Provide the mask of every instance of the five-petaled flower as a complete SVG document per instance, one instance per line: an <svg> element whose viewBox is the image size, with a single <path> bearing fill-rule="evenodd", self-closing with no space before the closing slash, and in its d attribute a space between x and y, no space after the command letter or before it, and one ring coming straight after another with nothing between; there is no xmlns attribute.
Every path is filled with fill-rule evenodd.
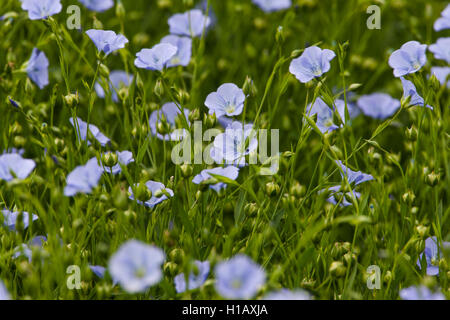
<svg viewBox="0 0 450 320"><path fill-rule="evenodd" d="M163 275L161 267L165 259L165 254L160 248L135 240L130 240L121 246L114 255L110 258L108 269L113 281L119 283L123 289L129 293L138 293L143 292L160 281Z"/></svg>
<svg viewBox="0 0 450 320"><path fill-rule="evenodd" d="M442 250L445 248L450 248L450 242L444 242L442 246L438 246L438 242L437 237L433 236L426 239L425 242L425 249L423 253L422 253L417 261L417 265L421 268L422 266L421 262L425 255L426 265L426 273L430 276L434 276L439 274L439 261L443 256Z"/></svg>
<svg viewBox="0 0 450 320"><path fill-rule="evenodd" d="M150 49L143 49L136 54L135 65L136 67L148 70L158 71L162 71L173 58L174 58L178 51L177 47L169 43L161 43L156 45Z"/></svg>
<svg viewBox="0 0 450 320"><path fill-rule="evenodd" d="M76 129L78 134L78 138L80 141L84 141L88 140L89 136L88 135L88 124L79 118L75 121L74 122L74 118L70 118L69 120L72 125ZM98 127L92 124L89 124L89 131L93 138L94 137L102 146L106 146L110 141L110 139L105 136L99 129ZM90 142L88 141L88 145L90 145Z"/></svg>
<svg viewBox="0 0 450 320"><path fill-rule="evenodd" d="M421 285L417 287L416 286L412 286L401 290L399 294L402 300L445 300L445 296L440 292L432 292L430 289L423 285Z"/></svg>
<svg viewBox="0 0 450 320"><path fill-rule="evenodd" d="M364 114L375 119L379 119L383 120L393 115L401 106L401 102L398 100L393 98L389 95L384 93L374 93L369 95L364 95L359 98L357 102L357 106L361 109Z"/></svg>
<svg viewBox="0 0 450 320"><path fill-rule="evenodd" d="M227 83L220 86L217 91L209 94L206 99L205 104L208 108L210 114L215 114L217 118L225 115L229 117L236 116L241 114L243 110L246 97L242 89L232 83Z"/></svg>
<svg viewBox="0 0 450 320"><path fill-rule="evenodd" d="M312 46L305 49L303 53L300 57L293 60L290 65L289 70L300 82L305 83L309 82L315 78L320 77L326 73L330 70L331 66L330 62L337 56L332 50L326 49L322 50L322 49L316 46Z"/></svg>
<svg viewBox="0 0 450 320"><path fill-rule="evenodd" d="M215 267L216 282L215 286L218 293L225 298L230 299L250 299L254 297L262 286L264 285L266 277L264 270L247 256L242 254L239 254L228 260L220 263Z"/></svg>
<svg viewBox="0 0 450 320"><path fill-rule="evenodd" d="M27 212L22 212L12 211L5 209L4 210L0 210L3 216L3 224L8 228L13 231L17 230L18 223L22 225L24 230L28 228L31 222L38 220L38 216L34 214L30 214ZM21 220L18 221L18 220L21 216Z"/></svg>
<svg viewBox="0 0 450 320"><path fill-rule="evenodd" d="M86 165L76 167L67 177L67 184L64 190L64 195L70 197L74 196L79 193L87 194L91 193L93 189L97 186L100 179L104 171L102 167L98 164L98 160L94 157L87 162Z"/></svg>
<svg viewBox="0 0 450 320"><path fill-rule="evenodd" d="M392 53L389 59L389 64L394 70L394 76L399 77L414 73L420 70L425 64L427 60L426 54L427 46L420 43L416 41L409 41L400 48Z"/></svg>
<svg viewBox="0 0 450 320"><path fill-rule="evenodd" d="M186 277L184 273L178 274L174 279L175 286L177 293L182 293L188 290L193 290L198 288L202 286L206 280L209 274L210 270L210 265L209 261L195 261L194 266L197 270L192 271L187 278L186 282Z"/></svg>
<svg viewBox="0 0 450 320"><path fill-rule="evenodd" d="M92 41L93 41L99 52L103 52L107 57L111 53L117 50L124 48L127 43L129 42L127 38L121 34L117 34L113 31L107 30L108 31L102 30L91 29L86 31L86 33Z"/></svg>
<svg viewBox="0 0 450 320"><path fill-rule="evenodd" d="M425 102L423 98L419 95L415 86L411 81L405 79L405 78L401 77L402 84L403 88L403 97L405 98L410 97L410 100L409 105L412 106L424 106ZM427 108L433 109L433 107L426 105Z"/></svg>
<svg viewBox="0 0 450 320"><path fill-rule="evenodd" d="M114 1L112 0L79 0L84 6L90 10L97 12L103 12L107 10L108 10L114 6Z"/></svg>
<svg viewBox="0 0 450 320"><path fill-rule="evenodd" d="M211 22L210 18L203 15L202 11L198 9L194 9L183 13L175 14L169 18L168 22L170 29L170 33L172 34L191 37L197 37L202 35L204 31L208 28Z"/></svg>
<svg viewBox="0 0 450 320"><path fill-rule="evenodd" d="M210 150L210 157L218 164L227 164L242 167L246 165L245 157L257 150L258 144L258 140L256 136L256 132L253 128L253 124L247 124L243 125L240 121L234 121L226 128L225 133L217 135Z"/></svg>
<svg viewBox="0 0 450 320"><path fill-rule="evenodd" d="M215 168L211 169L206 169L194 177L192 181L195 184L200 184L204 183L209 185L209 187L217 192L227 187L227 183L217 181L214 175L225 177L232 180L237 180L239 173L239 168L233 166L229 166L224 168L220 167Z"/></svg>
<svg viewBox="0 0 450 320"><path fill-rule="evenodd" d="M450 64L450 37L446 37L448 38L442 38L438 39L436 43L429 46L429 51L433 53L435 58L440 60L444 60L448 63Z"/></svg>
<svg viewBox="0 0 450 320"><path fill-rule="evenodd" d="M174 35L168 35L161 40L161 43L167 43L177 47L177 52L167 63L167 67L184 66L188 66L191 60L192 50L192 39L187 37L182 37Z"/></svg>
<svg viewBox="0 0 450 320"><path fill-rule="evenodd" d="M49 62L44 52L41 51L36 48L33 48L32 55L30 59L27 64L26 70L29 77L40 89L42 89L49 84L49 77L48 70Z"/></svg>
<svg viewBox="0 0 450 320"><path fill-rule="evenodd" d="M59 13L62 9L61 0L22 0L22 6L21 4L22 9L28 11L30 21L31 20L39 20L46 19L51 16Z"/></svg>
<svg viewBox="0 0 450 320"><path fill-rule="evenodd" d="M441 17L436 20L434 24L434 27L435 31L439 31L443 30L450 29L450 3L444 10L441 14Z"/></svg>
<svg viewBox="0 0 450 320"><path fill-rule="evenodd" d="M36 164L33 160L29 159L24 159L20 154L14 153L7 153L0 156L0 180L11 181L15 178L23 180L27 178L34 169Z"/></svg>
<svg viewBox="0 0 450 320"><path fill-rule="evenodd" d="M260 7L263 11L268 12L272 12L281 10L288 9L292 4L291 0L252 0L256 5Z"/></svg>

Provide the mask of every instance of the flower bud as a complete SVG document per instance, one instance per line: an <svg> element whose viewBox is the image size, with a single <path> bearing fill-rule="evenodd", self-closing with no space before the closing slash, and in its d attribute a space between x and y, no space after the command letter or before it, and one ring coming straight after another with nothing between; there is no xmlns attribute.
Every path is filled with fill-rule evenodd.
<svg viewBox="0 0 450 320"><path fill-rule="evenodd" d="M440 174L436 174L435 171L432 171L430 174L426 175L425 181L429 186L433 187L440 183Z"/></svg>
<svg viewBox="0 0 450 320"><path fill-rule="evenodd" d="M149 190L145 184L141 183L137 188L135 196L137 200L144 202L145 202L151 199L152 198L152 194L151 190Z"/></svg>
<svg viewBox="0 0 450 320"><path fill-rule="evenodd" d="M101 76L108 79L110 74L110 71L108 67L102 63L100 63L99 67L99 71Z"/></svg>
<svg viewBox="0 0 450 320"><path fill-rule="evenodd" d="M173 277L178 274L178 265L176 263L172 262L168 262L163 266L164 273L168 274L171 277Z"/></svg>
<svg viewBox="0 0 450 320"><path fill-rule="evenodd" d="M200 120L200 110L197 108L191 111L190 112L188 118L188 120L192 123L196 121Z"/></svg>
<svg viewBox="0 0 450 320"><path fill-rule="evenodd" d="M204 119L204 123L207 128L213 128L216 124L217 121L216 116L215 114L209 115L205 114Z"/></svg>
<svg viewBox="0 0 450 320"><path fill-rule="evenodd" d="M405 131L406 138L411 141L416 141L418 136L418 132L416 128L413 125L411 128L407 128Z"/></svg>
<svg viewBox="0 0 450 320"><path fill-rule="evenodd" d="M291 52L291 58L293 58L293 59L298 57L302 54L303 50L298 49Z"/></svg>
<svg viewBox="0 0 450 320"><path fill-rule="evenodd" d="M119 0L116 5L116 15L119 20L123 20L126 14L126 11L122 3L123 2Z"/></svg>
<svg viewBox="0 0 450 320"><path fill-rule="evenodd" d="M184 178L188 178L192 176L193 172L193 167L190 165L186 163L185 163L180 167L182 175Z"/></svg>
<svg viewBox="0 0 450 320"><path fill-rule="evenodd" d="M280 191L280 186L274 182L270 182L266 184L266 194L270 197L275 197L279 195Z"/></svg>
<svg viewBox="0 0 450 320"><path fill-rule="evenodd" d="M254 216L258 211L258 207L256 203L249 203L245 205L244 210L247 216Z"/></svg>
<svg viewBox="0 0 450 320"><path fill-rule="evenodd" d="M419 237L424 238L428 235L429 229L430 228L423 225L420 225L416 227L416 232L421 236Z"/></svg>
<svg viewBox="0 0 450 320"><path fill-rule="evenodd" d="M115 166L118 162L118 156L116 153L110 152L106 152L108 153L103 154L102 159L102 163L107 167L111 167Z"/></svg>
<svg viewBox="0 0 450 320"><path fill-rule="evenodd" d="M290 190L290 194L298 198L304 197L306 193L306 188L297 181L291 186Z"/></svg>
<svg viewBox="0 0 450 320"><path fill-rule="evenodd" d="M64 97L64 101L68 107L72 108L73 107L77 105L78 105L79 100L78 97L78 91L77 94L69 94L65 96Z"/></svg>
<svg viewBox="0 0 450 320"><path fill-rule="evenodd" d="M252 79L248 76L247 75L242 89L245 95L248 96L254 96L257 94L257 90Z"/></svg>
<svg viewBox="0 0 450 320"><path fill-rule="evenodd" d="M341 261L335 261L331 263L329 270L332 276L339 278L340 277L344 277L346 273L347 269Z"/></svg>
<svg viewBox="0 0 450 320"><path fill-rule="evenodd" d="M185 254L183 250L178 248L174 249L169 253L169 256L170 260L178 264L182 265L185 258Z"/></svg>
<svg viewBox="0 0 450 320"><path fill-rule="evenodd" d="M414 193L410 190L408 191L407 192L403 194L402 198L404 202L408 204L412 204L414 202L415 198L416 198Z"/></svg>
<svg viewBox="0 0 450 320"><path fill-rule="evenodd" d="M429 79L429 84L432 89L436 92L440 90L441 84L439 80L437 78L435 74L432 74L430 78Z"/></svg>
<svg viewBox="0 0 450 320"><path fill-rule="evenodd" d="M279 45L282 45L285 39L284 36L284 30L282 26L278 26L275 37L276 41Z"/></svg>
<svg viewBox="0 0 450 320"><path fill-rule="evenodd" d="M164 87L161 79L158 79L156 82L155 86L153 91L156 96L160 99L164 94Z"/></svg>
<svg viewBox="0 0 450 320"><path fill-rule="evenodd" d="M425 241L421 239L422 240L418 240L415 244L415 248L417 253L422 253L425 249Z"/></svg>
<svg viewBox="0 0 450 320"><path fill-rule="evenodd" d="M392 273L389 269L384 276L383 279L383 280L385 283L389 283L392 279Z"/></svg>

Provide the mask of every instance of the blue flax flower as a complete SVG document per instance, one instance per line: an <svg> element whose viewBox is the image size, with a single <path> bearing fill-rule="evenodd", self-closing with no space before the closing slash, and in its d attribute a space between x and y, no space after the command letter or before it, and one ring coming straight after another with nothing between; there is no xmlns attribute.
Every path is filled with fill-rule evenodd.
<svg viewBox="0 0 450 320"><path fill-rule="evenodd" d="M133 76L129 75L124 71L119 70L115 70L110 72L109 81L109 89L111 93L114 102L119 102L118 94L117 94L120 89L124 87L128 87L133 82ZM104 99L106 95L105 91L102 86L98 81L95 85L95 89L98 97Z"/></svg>
<svg viewBox="0 0 450 320"><path fill-rule="evenodd" d="M34 169L36 165L34 161L30 159L24 159L20 154L14 153L7 153L0 156L0 180L4 180L8 182L12 181L15 178L23 180L27 178L31 173Z"/></svg>
<svg viewBox="0 0 450 320"><path fill-rule="evenodd" d="M217 92L210 93L207 97L205 103L209 110L209 114L215 114L217 118L225 115L229 117L236 116L242 113L244 107L244 103L246 98L244 92L239 87L232 83L227 83L222 85L218 88Z"/></svg>
<svg viewBox="0 0 450 320"><path fill-rule="evenodd" d="M1 280L0 281L0 301L10 300L11 299L9 293Z"/></svg>
<svg viewBox="0 0 450 320"><path fill-rule="evenodd" d="M311 294L310 295L307 291L300 289L298 289L293 291L286 289L281 289L281 290L267 294L264 299L265 300L310 300L312 299Z"/></svg>
<svg viewBox="0 0 450 320"><path fill-rule="evenodd" d="M28 228L30 223L30 218L32 222L38 220L38 216L34 214L31 214L31 215L27 212L15 212L5 209L1 211L1 212L3 216L3 223L8 229L12 231L16 231L17 230L17 226L19 222L17 221L19 217L23 217L22 218L21 224L23 224L23 228L26 229Z"/></svg>
<svg viewBox="0 0 450 320"><path fill-rule="evenodd" d="M426 239L425 244L425 248L424 252L419 256L421 257L417 260L417 264L421 269L421 261L425 255L426 262L427 266L426 271L428 276L434 276L439 274L439 260L443 257L442 250L444 248L450 248L450 242L444 242L442 247L439 250L437 237L433 236Z"/></svg>
<svg viewBox="0 0 450 320"><path fill-rule="evenodd" d="M167 62L167 67L184 66L188 66L191 60L192 50L192 39L187 37L182 37L174 35L168 35L161 40L161 43L167 43L177 47L177 53L171 58L169 62Z"/></svg>
<svg viewBox="0 0 450 320"><path fill-rule="evenodd" d="M303 53L300 57L293 60L290 65L289 70L300 82L305 83L309 82L313 79L321 76L326 73L330 70L331 66L330 62L337 56L332 50L326 49L322 50L322 49L316 46L312 46L305 49Z"/></svg>
<svg viewBox="0 0 450 320"><path fill-rule="evenodd" d="M79 193L89 194L97 186L100 179L103 173L103 168L98 164L98 160L94 157L88 161L86 165L76 167L67 177L67 185L64 190L64 195L70 197L74 196Z"/></svg>
<svg viewBox="0 0 450 320"><path fill-rule="evenodd" d="M382 93L373 93L373 94L361 96L357 102L358 107L360 108L365 115L374 118L383 120L391 116L399 109L401 105L400 101L391 97L390 95Z"/></svg>
<svg viewBox="0 0 450 320"><path fill-rule="evenodd" d="M178 274L174 279L174 281L177 293L182 293L188 290L193 290L198 288L202 286L206 280L209 274L210 270L210 264L208 260L203 262L199 261L194 262L196 270L191 272L188 278L188 282L186 282L186 278L184 273Z"/></svg>
<svg viewBox="0 0 450 320"><path fill-rule="evenodd" d="M215 286L218 293L223 297L229 299L250 299L254 297L262 286L264 285L266 277L264 270L257 264L248 257L242 254L239 254L229 260L218 264L215 269L216 281Z"/></svg>
<svg viewBox="0 0 450 320"><path fill-rule="evenodd" d="M394 70L394 76L399 77L414 73L420 70L425 64L427 60L426 53L427 45L424 45L416 41L409 41L402 46L399 50L394 51L391 55L389 59L389 64Z"/></svg>
<svg viewBox="0 0 450 320"><path fill-rule="evenodd" d="M344 192L341 185L328 188L328 192L330 192L330 196L328 197L327 201L335 205L339 204L343 207L351 206L353 204L353 200L359 199L361 195L360 193L353 190ZM343 181L345 176L352 189L360 184L369 181L374 180L373 176L368 174L363 173L360 171L354 171L347 167L340 160L336 161L337 166L341 169L340 172ZM320 191L323 192L324 190Z"/></svg>
<svg viewBox="0 0 450 320"><path fill-rule="evenodd" d="M48 70L49 62L44 52L41 51L36 48L34 48L30 59L27 64L26 70L29 78L41 89L42 89L49 84L49 77Z"/></svg>
<svg viewBox="0 0 450 320"><path fill-rule="evenodd" d="M423 98L419 95L415 86L412 82L401 77L400 79L401 79L403 87L403 92L404 90L403 97L405 98L410 97L410 106L424 106L425 102ZM432 109L434 108L428 105L426 107Z"/></svg>
<svg viewBox="0 0 450 320"><path fill-rule="evenodd" d="M291 0L252 0L254 4L255 4L260 7L263 11L268 12L272 12L287 9L292 5Z"/></svg>
<svg viewBox="0 0 450 320"><path fill-rule="evenodd" d="M32 248L37 249L41 249L46 241L47 241L47 238L43 236L38 236L34 238L30 241L29 245L24 243L23 243L14 249L14 253L12 257L13 259L17 259L21 257L25 257L31 264L32 258Z"/></svg>
<svg viewBox="0 0 450 320"><path fill-rule="evenodd" d="M174 195L173 191L169 188L166 188L164 184L159 182L151 181L147 181L145 184L146 188L151 192L151 198L143 200L135 199L135 196L131 187L129 187L129 191L130 195L129 200L136 200L138 204L143 205L147 207L152 208L166 200L170 197L173 197ZM140 186L140 184L137 184L134 186L137 190Z"/></svg>
<svg viewBox="0 0 450 320"><path fill-rule="evenodd" d="M439 31L447 29L450 29L450 3L444 10L441 14L441 17L435 21L434 26L435 31Z"/></svg>
<svg viewBox="0 0 450 320"><path fill-rule="evenodd" d="M86 141L88 138L87 130L88 128L87 123L82 120L78 117L76 123L75 123L73 118L70 118L70 122L74 128L78 129L78 138L82 141ZM98 127L92 124L89 124L89 131L92 136L103 146L106 146L110 141L110 139L105 136L98 128ZM88 145L90 145L90 142L88 142Z"/></svg>
<svg viewBox="0 0 450 320"><path fill-rule="evenodd" d="M438 39L436 43L429 46L429 51L433 53L435 58L440 60L444 60L448 63L450 64L450 37L446 37L448 38L442 38Z"/></svg>
<svg viewBox="0 0 450 320"><path fill-rule="evenodd" d="M197 37L202 35L203 31L207 29L211 23L211 19L203 15L202 11L198 9L194 9L183 13L175 14L169 18L168 22L170 29L170 33L172 34L191 37Z"/></svg>
<svg viewBox="0 0 450 320"><path fill-rule="evenodd" d="M108 10L114 6L114 1L112 0L79 0L84 6L90 10L97 12L103 12L107 10Z"/></svg>
<svg viewBox="0 0 450 320"><path fill-rule="evenodd" d="M239 169L233 166L229 166L224 168L220 167L216 168L203 170L202 172L194 177L192 181L195 184L200 184L203 182L211 182L209 187L217 192L227 187L226 183L221 182L217 182L217 180L210 174L221 176L228 178L232 180L237 180L239 173Z"/></svg>
<svg viewBox="0 0 450 320"><path fill-rule="evenodd" d="M21 0L22 4L22 9L28 11L29 17L32 20L38 20L45 19L51 16L59 13L62 9L61 0Z"/></svg>
<svg viewBox="0 0 450 320"><path fill-rule="evenodd" d="M402 300L445 300L445 296L440 292L433 293L430 289L423 285L419 286L420 287L413 286L403 289L399 293Z"/></svg>
<svg viewBox="0 0 450 320"><path fill-rule="evenodd" d="M258 146L258 142L255 131L252 124L247 124L243 125L240 121L235 121L226 128L225 132L216 136L212 147L210 150L210 157L218 164L227 164L242 167L246 165L245 157L256 151Z"/></svg>
<svg viewBox="0 0 450 320"><path fill-rule="evenodd" d="M129 293L138 293L143 292L160 281L163 275L161 267L165 259L164 253L160 248L135 240L130 240L121 246L111 258L109 262L109 271L112 279L121 285L123 289Z"/></svg>
<svg viewBox="0 0 450 320"><path fill-rule="evenodd" d="M317 98L314 104L309 104L306 110L306 115L310 117L317 114L317 119L316 124L320 131L324 133L338 129L340 127L333 123L333 111L321 98Z"/></svg>
<svg viewBox="0 0 450 320"><path fill-rule="evenodd" d="M335 163L339 166L342 171L340 171L342 179L344 179L344 175L346 176L349 183L350 184L355 186L360 184L364 182L374 180L374 178L372 175L363 173L360 171L354 171L347 167L342 163L343 162L339 160Z"/></svg>
<svg viewBox="0 0 450 320"><path fill-rule="evenodd" d="M136 54L135 65L136 67L148 70L158 71L162 71L173 58L174 58L178 51L177 47L169 43L161 43L156 45L150 49L143 49L138 53Z"/></svg>
<svg viewBox="0 0 450 320"><path fill-rule="evenodd" d="M118 163L116 164L112 167L104 167L104 172L110 173L115 175L121 173L122 171L121 165L122 166L126 166L131 163L134 162L133 155L130 151L124 151L122 152L115 152L118 158Z"/></svg>
<svg viewBox="0 0 450 320"><path fill-rule="evenodd" d="M450 88L450 77L449 79L450 71L450 67L432 67L431 70L431 74L435 75L437 79L438 79L442 86L447 86L447 88Z"/></svg>
<svg viewBox="0 0 450 320"><path fill-rule="evenodd" d="M99 52L104 52L106 56L115 51L124 48L129 41L126 37L120 34L117 35L114 31L109 31L101 30L91 29L85 32L92 41L93 41Z"/></svg>
<svg viewBox="0 0 450 320"><path fill-rule="evenodd" d="M153 111L149 118L149 122L151 133L159 139L169 141L180 141L186 134L185 129L177 129L177 122L182 120L178 118L182 115L181 114L180 110L176 104L172 102L170 102L163 105L161 109ZM159 122L162 121L167 124L169 133L163 135L158 132L157 127ZM184 116L188 122L189 111L188 109L184 109Z"/></svg>

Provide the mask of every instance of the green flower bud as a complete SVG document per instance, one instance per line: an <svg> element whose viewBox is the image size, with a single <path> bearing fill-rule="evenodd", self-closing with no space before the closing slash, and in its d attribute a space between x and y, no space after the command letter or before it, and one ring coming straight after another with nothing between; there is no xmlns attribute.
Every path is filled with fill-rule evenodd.
<svg viewBox="0 0 450 320"><path fill-rule="evenodd" d="M103 163L105 167L111 167L115 166L118 162L118 156L116 153L110 152L106 152L108 153L103 154L102 159L102 163Z"/></svg>
<svg viewBox="0 0 450 320"><path fill-rule="evenodd" d="M294 59L300 56L303 52L303 50L298 49L291 52L291 58Z"/></svg>
<svg viewBox="0 0 450 320"><path fill-rule="evenodd" d="M105 78L109 79L110 71L108 67L102 63L100 63L99 68L100 75Z"/></svg>
<svg viewBox="0 0 450 320"><path fill-rule="evenodd" d="M278 26L275 37L276 41L279 45L282 45L285 39L284 36L284 30L282 26Z"/></svg>
<svg viewBox="0 0 450 320"><path fill-rule="evenodd" d="M119 0L116 5L116 16L120 19L118 20L123 20L126 14L126 11L122 3L123 2Z"/></svg>
<svg viewBox="0 0 450 320"><path fill-rule="evenodd" d="M244 212L245 212L247 216L254 216L258 211L258 207L256 203L247 203L244 208Z"/></svg>
<svg viewBox="0 0 450 320"><path fill-rule="evenodd" d="M177 264L173 262L168 262L166 263L165 264L163 268L164 272L164 273L168 274L171 278L172 277L176 276L179 272L179 268Z"/></svg>
<svg viewBox="0 0 450 320"><path fill-rule="evenodd" d="M164 94L164 87L161 79L158 79L156 82L155 86L153 91L156 96L160 99Z"/></svg>
<svg viewBox="0 0 450 320"><path fill-rule="evenodd" d="M104 29L103 26L102 22L99 20L94 16L93 19L94 19L93 23L93 27L94 29L98 29L102 30Z"/></svg>
<svg viewBox="0 0 450 320"><path fill-rule="evenodd" d="M440 82L435 75L436 74L432 74L430 78L429 79L429 84L432 89L437 92L438 91L440 90L441 84Z"/></svg>
<svg viewBox="0 0 450 320"><path fill-rule="evenodd" d="M190 165L186 163L182 165L181 165L180 169L181 169L182 176L185 178L188 178L192 176L193 172L193 167Z"/></svg>
<svg viewBox="0 0 450 320"><path fill-rule="evenodd" d="M417 253L422 253L425 249L425 241L421 239L422 240L418 240L415 244L415 248Z"/></svg>
<svg viewBox="0 0 450 320"><path fill-rule="evenodd" d="M416 232L421 236L419 237L424 238L428 235L429 229L430 228L423 225L420 225L416 227Z"/></svg>
<svg viewBox="0 0 450 320"><path fill-rule="evenodd" d="M67 106L71 108L79 104L78 91L77 94L69 94L65 96L64 97L64 102L65 102Z"/></svg>
<svg viewBox="0 0 450 320"><path fill-rule="evenodd" d="M416 141L418 136L418 132L416 128L413 125L411 128L407 128L405 131L405 134L408 140L412 141Z"/></svg>
<svg viewBox="0 0 450 320"><path fill-rule="evenodd" d="M306 188L297 181L291 186L290 190L290 194L298 198L304 197L306 193Z"/></svg>
<svg viewBox="0 0 450 320"><path fill-rule="evenodd" d="M14 139L13 143L16 148L20 148L19 149L24 147L26 143L26 139L24 137L20 136L15 136Z"/></svg>
<svg viewBox="0 0 450 320"><path fill-rule="evenodd" d="M145 184L141 183L137 188L137 189L135 193L135 198L140 201L145 202L151 199L152 198L152 194L151 190L149 190Z"/></svg>
<svg viewBox="0 0 450 320"><path fill-rule="evenodd" d="M216 124L217 119L215 114L209 115L205 114L204 117L204 125L208 128L213 128Z"/></svg>
<svg viewBox="0 0 450 320"><path fill-rule="evenodd" d="M429 186L433 187L440 183L440 174L436 174L433 170L430 174L426 175L425 181Z"/></svg>
<svg viewBox="0 0 450 320"><path fill-rule="evenodd" d="M193 123L194 122L200 120L200 113L199 109L195 108L197 109L195 109L191 111L190 112L188 117L189 121Z"/></svg>
<svg viewBox="0 0 450 320"><path fill-rule="evenodd" d="M411 204L415 201L415 197L416 198L414 193L410 190L408 191L407 192L403 194L402 199L405 203L410 204Z"/></svg>
<svg viewBox="0 0 450 320"><path fill-rule="evenodd" d="M178 248L174 249L169 253L169 259L177 264L178 264L182 265L185 258L185 254L183 250Z"/></svg>
<svg viewBox="0 0 450 320"><path fill-rule="evenodd" d="M392 272L388 270L384 276L383 279L384 283L389 283L392 279Z"/></svg>
<svg viewBox="0 0 450 320"><path fill-rule="evenodd" d="M274 182L270 182L266 184L266 194L270 197L275 197L279 195L281 190L280 191L280 186Z"/></svg>
<svg viewBox="0 0 450 320"><path fill-rule="evenodd" d="M57 138L54 141L54 142L57 152L61 152L64 148L65 147L65 143L64 140Z"/></svg>
<svg viewBox="0 0 450 320"><path fill-rule="evenodd" d="M347 269L344 264L340 261L336 261L332 262L329 268L329 272L330 272L332 276L337 278L344 277L346 273Z"/></svg>
<svg viewBox="0 0 450 320"><path fill-rule="evenodd" d="M254 84L253 80L248 76L247 75L242 89L245 95L248 96L256 96L257 92L256 86Z"/></svg>

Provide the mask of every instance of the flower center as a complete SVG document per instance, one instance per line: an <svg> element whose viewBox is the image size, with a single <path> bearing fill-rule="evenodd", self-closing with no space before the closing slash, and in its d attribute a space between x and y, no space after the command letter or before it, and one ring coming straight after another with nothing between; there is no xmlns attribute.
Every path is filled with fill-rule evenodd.
<svg viewBox="0 0 450 320"><path fill-rule="evenodd" d="M137 278L141 278L145 277L146 273L144 268L142 267L140 268L139 268L135 271L135 275Z"/></svg>
<svg viewBox="0 0 450 320"><path fill-rule="evenodd" d="M234 111L235 113L236 108L235 104L231 103L229 103L227 107L226 106L225 111L229 114L233 113Z"/></svg>
<svg viewBox="0 0 450 320"><path fill-rule="evenodd" d="M232 286L235 289L240 289L242 286L242 284L240 280L236 279L234 281L233 279Z"/></svg>

